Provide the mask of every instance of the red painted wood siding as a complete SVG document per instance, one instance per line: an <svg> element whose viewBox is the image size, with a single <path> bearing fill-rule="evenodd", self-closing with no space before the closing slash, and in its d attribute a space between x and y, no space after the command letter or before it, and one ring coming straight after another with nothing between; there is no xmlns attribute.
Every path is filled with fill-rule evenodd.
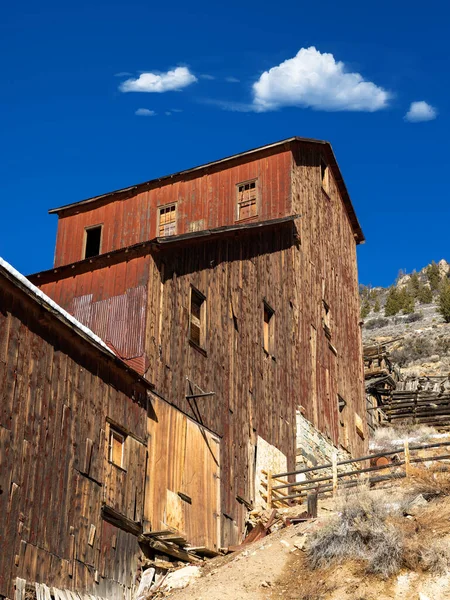
<svg viewBox="0 0 450 600"><path fill-rule="evenodd" d="M257 179L258 191L258 215L254 220L266 220L288 215L291 211L291 188L292 150L278 150L268 151L262 158L242 161L240 165L233 162L228 168L221 165L206 173L175 177L172 182L156 185L151 189L123 199L112 199L109 203L90 209L81 206L78 215L72 209L67 216L59 215L55 260L55 267L81 260L83 256L84 228L103 223L102 253L128 246L157 237L158 207L177 202L177 234L187 233L194 227L199 230L231 225L237 221L237 184L248 180Z"/></svg>

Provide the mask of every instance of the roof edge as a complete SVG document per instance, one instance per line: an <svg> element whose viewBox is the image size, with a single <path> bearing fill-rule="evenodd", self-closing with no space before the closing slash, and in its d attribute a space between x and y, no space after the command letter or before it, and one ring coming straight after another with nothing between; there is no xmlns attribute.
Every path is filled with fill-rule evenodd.
<svg viewBox="0 0 450 600"><path fill-rule="evenodd" d="M276 142L261 146L214 161L158 178L152 179L144 182L72 203L48 210L49 214L60 214L80 207L80 209L88 205L93 204L111 199L122 194L138 193L146 187L164 183L176 178L205 170L243 157L247 157L262 152L294 143L314 144L326 147L326 153L328 154L335 179L344 202L355 237L356 243L361 244L365 242L365 238L352 203L345 183L330 142L323 140L294 136Z"/></svg>
<svg viewBox="0 0 450 600"><path fill-rule="evenodd" d="M149 240L101 254L97 256L66 264L32 274L27 276L30 282L38 282L45 283L61 276L61 274L67 272L68 276L72 276L82 270L93 270L96 266L101 267L115 260L116 262L149 252L152 249L159 251L177 244L206 241L221 235L225 236L247 232L254 232L258 230L279 226L296 220L302 216L296 214L269 220L252 222L243 224L224 226L217 228L164 237L157 237Z"/></svg>
<svg viewBox="0 0 450 600"><path fill-rule="evenodd" d="M30 298L45 309L49 313L85 341L102 353L106 357L113 360L118 366L128 372L132 373L135 378L140 382L145 384L148 389L153 390L155 386L123 361L107 346L105 342L61 307L6 261L0 257L0 273Z"/></svg>
<svg viewBox="0 0 450 600"><path fill-rule="evenodd" d="M174 178L204 170L239 158L248 156L297 141L299 142L321 144L330 144L327 141L310 138L303 138L295 136L238 153L213 161L157 178L152 179L130 186L111 191L109 192L48 210L48 214L57 214L78 206L83 206L120 194L134 191L146 186L168 181Z"/></svg>

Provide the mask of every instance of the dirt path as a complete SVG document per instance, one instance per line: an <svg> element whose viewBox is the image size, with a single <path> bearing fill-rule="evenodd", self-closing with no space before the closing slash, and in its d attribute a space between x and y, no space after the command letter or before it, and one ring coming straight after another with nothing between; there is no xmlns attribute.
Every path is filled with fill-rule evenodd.
<svg viewBox="0 0 450 600"><path fill-rule="evenodd" d="M208 573L185 589L172 592L168 597L173 600L270 600L276 597L272 585L281 577L287 563L296 549L294 544L299 542L306 525L292 526L251 545L248 549L235 556L218 559L215 564L213 560L207 567Z"/></svg>

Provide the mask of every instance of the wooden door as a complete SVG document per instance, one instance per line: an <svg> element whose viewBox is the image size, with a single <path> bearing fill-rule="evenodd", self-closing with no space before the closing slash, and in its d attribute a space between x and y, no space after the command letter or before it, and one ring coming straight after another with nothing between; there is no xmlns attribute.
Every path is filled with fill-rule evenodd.
<svg viewBox="0 0 450 600"><path fill-rule="evenodd" d="M191 546L213 550L218 550L220 543L220 443L219 438L164 401L155 397L152 401L155 416L149 417L148 426L149 436L147 476L144 515L144 533L159 531L176 531L186 539Z"/></svg>

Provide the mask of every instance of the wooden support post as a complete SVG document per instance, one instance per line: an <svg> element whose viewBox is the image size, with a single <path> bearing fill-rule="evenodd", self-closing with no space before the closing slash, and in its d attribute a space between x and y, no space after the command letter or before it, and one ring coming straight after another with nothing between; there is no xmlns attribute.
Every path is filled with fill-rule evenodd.
<svg viewBox="0 0 450 600"><path fill-rule="evenodd" d="M315 518L317 517L318 509L318 494L319 493L315 492L307 495L307 517L310 518Z"/></svg>
<svg viewBox="0 0 450 600"><path fill-rule="evenodd" d="M272 477L272 472L268 470L267 475L267 508L270 509L272 508L272 484L273 486Z"/></svg>
<svg viewBox="0 0 450 600"><path fill-rule="evenodd" d="M332 482L333 496L336 496L337 492L338 485L337 460L337 456L336 452L334 452L332 458Z"/></svg>
<svg viewBox="0 0 450 600"><path fill-rule="evenodd" d="M408 439L405 439L404 444L404 451L405 467L405 471L407 478L410 474L411 468L410 458L410 454L409 443Z"/></svg>

